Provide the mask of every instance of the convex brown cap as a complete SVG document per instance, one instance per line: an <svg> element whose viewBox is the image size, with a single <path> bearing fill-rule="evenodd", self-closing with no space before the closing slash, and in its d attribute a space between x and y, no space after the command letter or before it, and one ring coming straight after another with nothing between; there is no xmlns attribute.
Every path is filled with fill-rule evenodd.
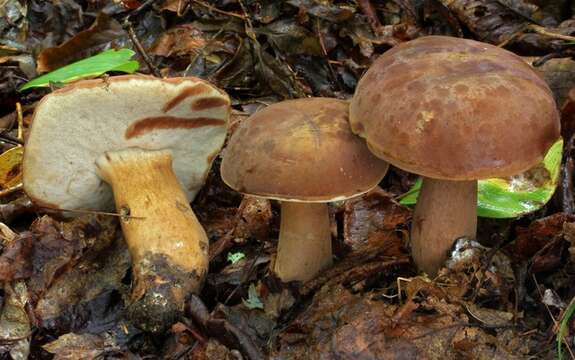
<svg viewBox="0 0 575 360"><path fill-rule="evenodd" d="M370 153L363 140L352 133L348 121L349 102L327 98L307 98L280 102L257 112L242 122L231 138L225 150L221 167L221 174L225 183L240 192L286 201L317 202L325 202L345 199L368 191L379 183L385 174L388 165Z"/></svg>
<svg viewBox="0 0 575 360"><path fill-rule="evenodd" d="M456 180L470 180L498 176L509 176L528 169L540 162L548 149L559 137L559 117L551 91L541 77L519 57L510 52L488 44L470 40L439 36L428 36L404 43L386 52L375 61L359 83L350 106L350 118L353 131L366 139L370 148L376 155L405 170L432 178Z"/></svg>
<svg viewBox="0 0 575 360"><path fill-rule="evenodd" d="M173 160L173 169L189 199L193 198L203 184L212 162L225 140L230 109L228 96L207 82L194 77L162 79L137 75L128 75L101 79L80 81L45 96L36 108L31 131L25 149L23 166L24 188L28 195L36 202L52 208L77 209L107 209L113 207L113 195L110 187L97 175L95 162L97 158L107 152L133 147L145 150L170 150Z"/></svg>

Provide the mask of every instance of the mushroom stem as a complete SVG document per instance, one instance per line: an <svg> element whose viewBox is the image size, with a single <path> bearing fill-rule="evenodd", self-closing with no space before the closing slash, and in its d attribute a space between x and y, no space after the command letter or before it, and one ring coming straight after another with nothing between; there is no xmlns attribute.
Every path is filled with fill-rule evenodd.
<svg viewBox="0 0 575 360"><path fill-rule="evenodd" d="M274 267L274 272L283 282L296 281L307 281L313 278L318 272L332 264L332 253L330 224L328 207L326 203L314 203L292 202L282 201L281 206L281 223L277 254Z"/></svg>
<svg viewBox="0 0 575 360"><path fill-rule="evenodd" d="M100 176L112 186L117 210L131 216L122 218L121 223L125 239L132 258L134 287L132 293L132 303L129 310L132 321L144 330L152 332L160 332L173 323L182 312L185 300L189 293L199 291L208 269L208 237L189 205L188 199L172 169L172 156L169 150L151 151L133 148L104 153L95 161Z"/></svg>
<svg viewBox="0 0 575 360"><path fill-rule="evenodd" d="M456 181L440 180L429 178L423 178L423 182L418 200L414 211L411 234L411 241L412 255L417 268L434 277L446 258L449 250L456 239L465 236L471 238L475 238L477 227L477 181Z"/></svg>

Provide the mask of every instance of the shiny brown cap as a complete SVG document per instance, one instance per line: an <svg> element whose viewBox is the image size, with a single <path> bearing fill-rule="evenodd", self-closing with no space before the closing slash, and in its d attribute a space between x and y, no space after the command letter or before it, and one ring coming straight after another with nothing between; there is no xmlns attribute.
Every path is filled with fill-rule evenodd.
<svg viewBox="0 0 575 360"><path fill-rule="evenodd" d="M389 50L376 60L359 83L350 106L350 120L353 131L366 139L371 150L379 157L405 170L432 178L458 180L468 180L511 175L527 170L538 163L552 144L559 138L560 126L558 113L551 91L539 75L519 57L503 49L477 41L441 36L428 36L404 43Z"/></svg>
<svg viewBox="0 0 575 360"><path fill-rule="evenodd" d="M346 199L366 192L378 184L387 171L388 164L371 154L363 140L352 133L348 121L348 102L326 98L307 98L303 99L285 101L271 105L244 120L232 136L224 153L221 168L222 178L226 184L238 191L249 194L286 201L315 202L325 202Z"/></svg>

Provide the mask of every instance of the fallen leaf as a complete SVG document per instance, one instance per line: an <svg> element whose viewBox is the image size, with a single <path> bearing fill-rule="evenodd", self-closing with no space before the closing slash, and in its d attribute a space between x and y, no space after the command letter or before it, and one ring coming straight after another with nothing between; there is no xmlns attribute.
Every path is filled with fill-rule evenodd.
<svg viewBox="0 0 575 360"><path fill-rule="evenodd" d="M70 333L61 336L56 340L49 343L43 346L45 350L55 355L54 360L95 359L121 353L114 343L112 339L108 339L101 336L85 333L87 334L80 334Z"/></svg>
<svg viewBox="0 0 575 360"><path fill-rule="evenodd" d="M43 73L53 71L79 59L84 56L87 51L94 48L108 43L115 39L126 35L126 33L115 19L109 16L105 12L100 12L92 25L87 29L78 33L70 39L57 47L44 49L38 56L37 61L37 73Z"/></svg>
<svg viewBox="0 0 575 360"><path fill-rule="evenodd" d="M24 147L20 146L16 146L0 154L0 189L7 189L16 186L22 182L22 162Z"/></svg>
<svg viewBox="0 0 575 360"><path fill-rule="evenodd" d="M0 310L0 355L5 352L9 352L12 359L17 360L23 360L27 359L30 351L30 337L32 333L30 320L26 309L26 305L29 301L27 288L24 281L16 281L11 283L5 282L3 288L6 294L4 306Z"/></svg>
<svg viewBox="0 0 575 360"><path fill-rule="evenodd" d="M0 281L10 282L16 280L26 279L32 275L32 269L31 258L35 239L30 232L24 232L13 241L8 242L5 246L4 251L0 253Z"/></svg>
<svg viewBox="0 0 575 360"><path fill-rule="evenodd" d="M411 217L411 213L410 209L393 200L392 196L378 187L364 195L346 201L344 213L344 244L348 246L353 250L357 250L367 243L372 243L387 249L385 252L387 256L396 256L403 255L402 245L401 229L406 230L408 221Z"/></svg>

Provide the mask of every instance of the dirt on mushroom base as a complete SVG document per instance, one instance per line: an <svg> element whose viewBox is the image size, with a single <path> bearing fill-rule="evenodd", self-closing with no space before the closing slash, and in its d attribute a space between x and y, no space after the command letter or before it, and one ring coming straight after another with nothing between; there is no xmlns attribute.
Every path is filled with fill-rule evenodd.
<svg viewBox="0 0 575 360"><path fill-rule="evenodd" d="M176 264L172 263L168 257L162 254L147 252L141 255L141 259L134 267L133 271L139 281L134 284L132 296L132 302L128 308L129 318L145 331L158 334L166 331L166 327L177 322L184 312L183 307L176 308L177 305L183 305L189 294L202 287L203 278L193 271L186 271Z"/></svg>

